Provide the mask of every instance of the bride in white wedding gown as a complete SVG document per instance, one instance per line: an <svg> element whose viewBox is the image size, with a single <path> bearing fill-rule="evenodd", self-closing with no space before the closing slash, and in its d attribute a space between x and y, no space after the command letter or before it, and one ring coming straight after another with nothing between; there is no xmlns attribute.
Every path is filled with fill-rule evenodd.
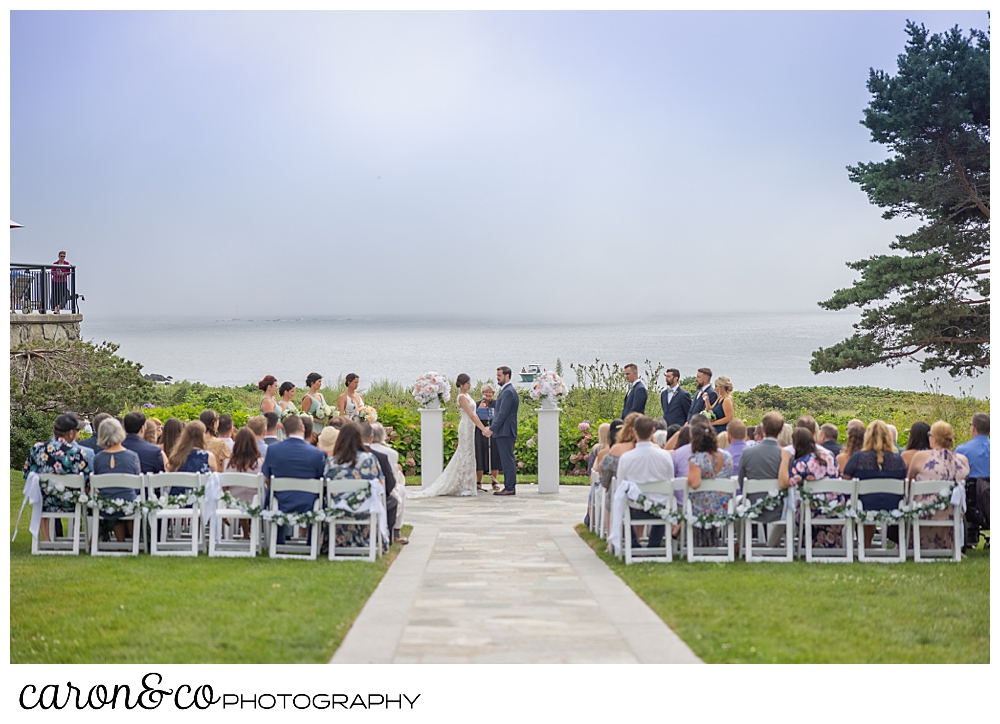
<svg viewBox="0 0 1000 724"><path fill-rule="evenodd" d="M475 429L478 428L488 438L492 432L483 425L476 414L476 405L467 393L471 385L470 377L463 373L458 376L456 383L459 389L457 400L461 413L458 431L458 443L456 451L440 477L427 487L417 492L408 494L406 498L422 498L438 496L477 496L475 444Z"/></svg>

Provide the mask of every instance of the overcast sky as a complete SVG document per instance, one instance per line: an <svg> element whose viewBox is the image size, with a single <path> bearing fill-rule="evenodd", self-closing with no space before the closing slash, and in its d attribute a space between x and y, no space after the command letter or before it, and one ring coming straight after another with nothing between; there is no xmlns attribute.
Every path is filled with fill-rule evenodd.
<svg viewBox="0 0 1000 724"><path fill-rule="evenodd" d="M331 314L502 314L584 318L634 311L818 310L815 304L855 278L844 262L885 251L894 234L912 230L913 222L886 222L847 176L846 164L886 157L858 122L869 99L865 85L870 67L894 71L908 17L936 30L989 26L985 12L133 13L12 12L11 17L11 217L26 227L11 233L11 261L52 262L61 248L78 267L85 315L235 315Z"/></svg>

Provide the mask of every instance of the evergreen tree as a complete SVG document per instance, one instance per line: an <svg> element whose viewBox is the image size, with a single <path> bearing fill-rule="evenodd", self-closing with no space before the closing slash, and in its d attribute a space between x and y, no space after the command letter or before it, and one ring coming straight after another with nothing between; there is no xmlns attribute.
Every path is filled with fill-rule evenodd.
<svg viewBox="0 0 1000 724"><path fill-rule="evenodd" d="M838 290L819 306L833 311L855 306L863 312L853 337L813 353L811 369L816 373L883 365L893 366L908 358L921 360L921 371L945 367L952 376L975 376L989 365L989 140L989 36L973 29L966 38L957 27L943 34L930 35L925 28L908 21L906 29L909 39L894 76L872 69L867 86L873 97L860 123L870 130L873 141L886 145L893 154L888 160L848 166L850 179L861 186L872 203L884 209L883 218L916 217L925 222L915 233L899 236L889 247L899 252L847 263L862 276L850 288Z"/></svg>

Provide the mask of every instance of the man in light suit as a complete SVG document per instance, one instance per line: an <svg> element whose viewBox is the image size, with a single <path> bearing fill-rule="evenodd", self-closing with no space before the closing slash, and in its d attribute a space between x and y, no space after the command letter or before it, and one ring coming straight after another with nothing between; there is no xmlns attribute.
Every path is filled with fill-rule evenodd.
<svg viewBox="0 0 1000 724"><path fill-rule="evenodd" d="M712 373L711 369L707 368L701 368L697 371L696 378L698 388L693 396L691 406L687 418L688 422L695 415L706 409L703 395L708 395L710 405L714 405L717 400L718 396L711 385Z"/></svg>
<svg viewBox="0 0 1000 724"><path fill-rule="evenodd" d="M323 451L305 442L302 418L296 415L291 415L284 421L284 429L287 436L286 440L268 447L262 470L264 476L269 483L271 478L282 477L304 479L322 479L327 457ZM275 492L280 511L305 513L311 511L318 496L310 493L290 491ZM277 533L277 544L285 544L285 526L279 526ZM266 499L269 505L270 490Z"/></svg>
<svg viewBox="0 0 1000 724"><path fill-rule="evenodd" d="M499 496L512 496L516 494L516 461L514 455L514 448L517 435L517 416L519 404L519 396L511 381L512 373L510 367L502 366L497 369L497 381L500 387L497 397L496 411L491 425L492 435L497 441L504 478L504 489L493 493Z"/></svg>
<svg viewBox="0 0 1000 724"><path fill-rule="evenodd" d="M687 422L692 400L690 394L679 386L680 374L676 368L672 368L665 371L666 389L661 392L661 407L663 411L663 417L668 426L676 424L682 426Z"/></svg>
<svg viewBox="0 0 1000 724"><path fill-rule="evenodd" d="M630 363L625 366L624 371L626 380L630 383L630 388L625 398L621 419L623 420L632 412L637 412L644 415L648 394L645 384L639 377L636 365Z"/></svg>

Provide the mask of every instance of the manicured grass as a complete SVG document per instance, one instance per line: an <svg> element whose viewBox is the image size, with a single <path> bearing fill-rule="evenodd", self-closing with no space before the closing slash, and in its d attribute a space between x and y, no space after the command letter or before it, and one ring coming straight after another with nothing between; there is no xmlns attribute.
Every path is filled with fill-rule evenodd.
<svg viewBox="0 0 1000 724"><path fill-rule="evenodd" d="M590 484L589 478L584 475L570 476L572 475L559 475L560 485L580 485L585 486ZM528 474L522 475L517 475L518 484L537 484L537 474ZM422 478L419 474L412 476L406 476L406 486L420 486ZM490 488L490 483L488 475L484 479L484 487ZM503 478L502 473L497 477L501 484L503 483Z"/></svg>
<svg viewBox="0 0 1000 724"><path fill-rule="evenodd" d="M10 659L12 663L324 663L329 660L398 552L398 545L375 563L355 561L331 562L325 558L315 561L207 558L153 558L144 554L138 557L32 556L27 521L30 505L10 554ZM20 472L11 471L11 533L21 500L23 485Z"/></svg>
<svg viewBox="0 0 1000 724"><path fill-rule="evenodd" d="M988 551L971 551L962 563L848 564L765 563L695 564L675 560L672 564L643 563L626 566L605 551L605 542L581 525L576 530L620 578L636 592L704 661L712 663L989 663L989 586L990 564Z"/></svg>

